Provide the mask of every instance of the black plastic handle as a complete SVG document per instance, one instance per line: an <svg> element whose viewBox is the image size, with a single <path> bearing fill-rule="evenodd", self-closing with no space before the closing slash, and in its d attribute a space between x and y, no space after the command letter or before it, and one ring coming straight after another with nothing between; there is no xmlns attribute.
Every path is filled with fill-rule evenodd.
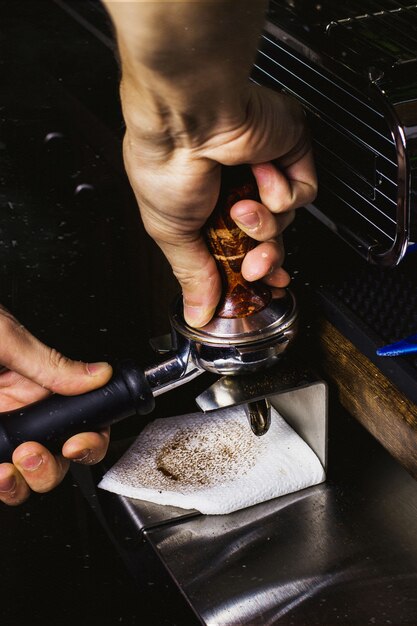
<svg viewBox="0 0 417 626"><path fill-rule="evenodd" d="M99 430L135 414L143 415L152 411L154 407L154 399L149 385L143 372L132 361L126 361L118 367L111 380L104 387L76 396L52 395L46 399L10 412L0 414L0 462L10 462L15 447L26 441L36 441L44 445L53 452L59 451L63 443L74 434Z"/></svg>

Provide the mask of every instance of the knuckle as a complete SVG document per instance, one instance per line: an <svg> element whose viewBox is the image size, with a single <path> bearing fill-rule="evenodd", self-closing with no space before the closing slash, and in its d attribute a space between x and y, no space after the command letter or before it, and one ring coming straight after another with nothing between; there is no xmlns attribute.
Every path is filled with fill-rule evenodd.
<svg viewBox="0 0 417 626"><path fill-rule="evenodd" d="M7 491L6 489L0 493L0 501L9 506L17 506L23 503L30 496L30 489L20 473L14 468L12 476L7 472L6 474L8 477L11 484L9 489L7 484ZM13 476L15 480L10 481L10 480ZM1 487L5 487L4 482ZM3 482L4 480L4 474L3 476Z"/></svg>
<svg viewBox="0 0 417 626"><path fill-rule="evenodd" d="M279 220L275 219L268 223L262 231L261 237L253 237L261 242L266 242L277 237L280 233L282 229L281 229Z"/></svg>
<svg viewBox="0 0 417 626"><path fill-rule="evenodd" d="M24 328L20 327L16 319L5 309L1 308L0 313L0 332L2 336L7 338L8 336L16 334L19 328Z"/></svg>
<svg viewBox="0 0 417 626"><path fill-rule="evenodd" d="M293 195L291 189L286 193L281 195L274 208L274 213L278 214L282 214L294 208L294 203L295 199Z"/></svg>
<svg viewBox="0 0 417 626"><path fill-rule="evenodd" d="M55 479L48 479L50 480L45 480L40 483L33 484L32 483L31 488L33 492L42 494L51 491L61 482Z"/></svg>
<svg viewBox="0 0 417 626"><path fill-rule="evenodd" d="M51 491L61 483L66 473L66 471L58 467L52 469L51 467L48 471L43 474L42 478L35 481L31 481L30 486L33 491L37 493L45 493Z"/></svg>
<svg viewBox="0 0 417 626"><path fill-rule="evenodd" d="M201 283L202 273L200 269L193 269L182 267L180 268L173 268L173 272L175 276L180 283L184 287L194 287Z"/></svg>
<svg viewBox="0 0 417 626"><path fill-rule="evenodd" d="M67 357L63 356L60 352L53 348L49 348L48 353L48 364L52 369L61 370L66 368L70 361Z"/></svg>
<svg viewBox="0 0 417 626"><path fill-rule="evenodd" d="M44 362L44 367L38 377L40 384L51 391L58 392L67 379L67 376L65 376L65 372L69 365L72 363L70 359L62 355L60 352L53 348L48 348Z"/></svg>
<svg viewBox="0 0 417 626"><path fill-rule="evenodd" d="M189 265L173 265L173 272L176 277L182 286L191 288L201 286L202 283L210 284L214 280L216 280L218 274L216 265L213 257L207 254L207 258L200 264L195 264L193 268Z"/></svg>

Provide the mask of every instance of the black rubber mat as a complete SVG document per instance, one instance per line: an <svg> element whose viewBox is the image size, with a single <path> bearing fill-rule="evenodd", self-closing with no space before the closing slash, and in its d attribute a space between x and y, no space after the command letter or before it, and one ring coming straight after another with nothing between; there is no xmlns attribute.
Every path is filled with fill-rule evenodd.
<svg viewBox="0 0 417 626"><path fill-rule="evenodd" d="M293 282L307 308L314 302L321 312L411 400L417 403L417 354L401 357L379 357L376 352L378 348L417 333L417 254L411 254L394 269L377 268L363 260L334 234L330 232L305 211L301 209L294 226L286 237L287 256L286 265L293 276Z"/></svg>

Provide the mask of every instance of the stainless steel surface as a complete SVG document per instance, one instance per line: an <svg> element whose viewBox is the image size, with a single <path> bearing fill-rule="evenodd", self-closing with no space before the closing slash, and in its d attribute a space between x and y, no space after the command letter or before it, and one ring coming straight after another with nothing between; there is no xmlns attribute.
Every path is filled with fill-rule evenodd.
<svg viewBox="0 0 417 626"><path fill-rule="evenodd" d="M197 405L204 411L213 410L230 406L236 406L249 401L255 401L267 397L311 384L311 372L303 368L300 363L293 363L286 354L277 364L261 373L246 374L239 377L227 376L220 378L196 398Z"/></svg>
<svg viewBox="0 0 417 626"><path fill-rule="evenodd" d="M147 529L160 526L161 524L177 522L181 520L192 518L201 515L198 511L192 510L188 510L177 507L169 506L161 506L150 502L140 501L140 505L138 506L139 501L134 499L123 496L116 496L120 501L119 503L126 514L133 523L137 531L141 533L145 527Z"/></svg>
<svg viewBox="0 0 417 626"><path fill-rule="evenodd" d="M239 346L270 338L293 326L297 315L295 298L291 291L282 289L273 289L271 301L264 309L242 318L224 318L216 316L202 328L192 328L184 320L182 312L183 306L181 297L175 302L171 319L174 327L180 334L195 342L219 346Z"/></svg>
<svg viewBox="0 0 417 626"><path fill-rule="evenodd" d="M128 500L91 488L90 497L95 507L99 506L117 546L133 568L143 574L143 562L139 546L145 543L154 549L161 568L167 570L203 624L211 626L337 626L361 626L368 624L415 625L417 597L417 484L364 429L336 406L331 409L329 448L330 462L326 483L225 516L203 516L190 511L191 517L181 519L181 511L175 511L171 520L164 514L169 508L154 505L151 510L141 501ZM308 395L302 401L308 407Z"/></svg>
<svg viewBox="0 0 417 626"><path fill-rule="evenodd" d="M163 557L166 566L181 586L205 624L212 626L283 624L355 624L374 623L413 624L416 583L415 565L417 558L415 528L404 526L397 511L387 511L382 502L382 493L377 494L378 504L374 513L365 505L352 501L350 513L341 512L340 493L322 485L242 513L231 519L198 518L172 528L156 529L147 533L147 538ZM408 519L417 513L417 508L408 506L406 501L410 485L401 485L400 493L393 499L402 512L406 509ZM376 611L374 607L378 593L384 594L388 610ZM385 515L385 523L368 525L361 521L379 514Z"/></svg>
<svg viewBox="0 0 417 626"><path fill-rule="evenodd" d="M179 524L146 530L145 535L204 624L212 626L316 625L415 624L417 593L417 484L374 442L368 442L366 432L357 433L353 435L344 429L331 441L333 454L342 455L333 461L337 467L330 482L226 516L198 517ZM342 435L350 437L350 449L342 448L344 441Z"/></svg>
<svg viewBox="0 0 417 626"><path fill-rule="evenodd" d="M328 391L326 383L320 380L309 371L290 364L285 359L279 365L259 375L244 377L222 377L195 399L202 410L207 411L245 404L253 405L266 399L284 418L297 433L304 439L319 458L324 468L327 469L327 420Z"/></svg>
<svg viewBox="0 0 417 626"><path fill-rule="evenodd" d="M241 319L225 319L217 318L199 330L187 325L183 317L183 307L181 297L174 304L171 316L171 323L177 335L184 337L190 342L191 357L196 366L213 373L231 375L262 370L278 361L296 334L298 317L296 304L293 294L287 290L277 290L270 304L262 311Z"/></svg>
<svg viewBox="0 0 417 626"><path fill-rule="evenodd" d="M265 408L273 406L317 455L325 470L327 466L327 441L328 407L327 386L312 373L304 370L289 370L288 380L291 380L293 386L301 385L297 388L253 401L252 405L259 404ZM95 501L94 506L102 519L106 512L108 506L117 501L117 504L129 518L136 530L140 531L169 522L175 522L185 517L193 517L200 514L192 510L186 510L178 507L162 506L152 503L116 495L100 490L100 503ZM83 479L83 469L76 465L73 472L88 491L94 490L94 481L90 474ZM121 450L113 448L112 453L118 459L126 447L122 446ZM289 367L282 366L280 377L284 378L283 371ZM106 465L115 461L105 460ZM103 512L100 508L100 504L106 508ZM236 377L228 379L235 383ZM298 382L294 372L298 371ZM261 375L258 380L263 380Z"/></svg>
<svg viewBox="0 0 417 626"><path fill-rule="evenodd" d="M174 348L172 342L172 334L167 334L160 336L151 338L149 342L153 350L157 353L161 355L171 352Z"/></svg>
<svg viewBox="0 0 417 626"><path fill-rule="evenodd" d="M186 383L199 375L205 370L195 365L191 357L191 347L189 341L180 338L176 344L176 352L161 363L154 366L148 367L145 371L145 375L152 390L153 396L158 396ZM167 347L167 341L163 344Z"/></svg>
<svg viewBox="0 0 417 626"><path fill-rule="evenodd" d="M316 454L325 470L328 468L328 390L325 381L311 380L310 384L281 393L276 393L269 397L271 404L284 418L287 422L300 436Z"/></svg>

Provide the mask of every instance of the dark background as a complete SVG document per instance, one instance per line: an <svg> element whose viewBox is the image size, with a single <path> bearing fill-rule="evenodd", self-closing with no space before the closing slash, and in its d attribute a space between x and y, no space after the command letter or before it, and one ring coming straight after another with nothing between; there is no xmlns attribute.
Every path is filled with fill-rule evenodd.
<svg viewBox="0 0 417 626"><path fill-rule="evenodd" d="M37 336L70 357L90 361L133 357L144 366L155 360L148 343L150 336L168 331L167 308L177 288L166 261L144 233L122 165L120 144L123 128L118 97L118 69L113 50L55 3L39 0L0 2L0 80L3 88L0 103L0 300ZM32 495L28 502L17 508L0 507L0 626L74 624L186 624L190 616L181 613L180 601L171 597L170 582L145 578L140 586L134 582L84 500L70 473L62 485L48 495ZM129 420L113 429L113 445L137 433L142 425ZM83 7L104 33L110 34L104 15L94 3L83 2ZM175 396L158 402L155 416L165 414L185 401Z"/></svg>
<svg viewBox="0 0 417 626"><path fill-rule="evenodd" d="M122 166L120 141L124 130L118 99L118 69L107 19L96 1L7 0L0 3L0 203L0 299L37 337L71 357L88 361L133 357L144 366L154 360L148 338L168 331L168 307L178 287L164 258L145 234ZM168 578L153 573L152 554L143 567L145 574L140 582L133 580L98 521L85 502L74 478L70 474L61 486L47 495L35 495L18 509L0 507L0 554L2 569L0 581L0 625L130 624L184 626L195 622ZM286 234L287 262L302 304L304 335L308 334L312 292L351 335L351 340L373 359L376 347L414 331L417 323L415 258L407 259L399 268L389 272L368 266L335 237L300 210L295 226ZM153 418L194 409L193 396L207 385L206 374L193 385L158 399ZM114 427L111 454L116 454L144 425L132 419ZM415 376L415 359L406 361L411 381ZM417 397L415 382L408 382L408 391ZM404 381L402 365L398 365L397 376Z"/></svg>

